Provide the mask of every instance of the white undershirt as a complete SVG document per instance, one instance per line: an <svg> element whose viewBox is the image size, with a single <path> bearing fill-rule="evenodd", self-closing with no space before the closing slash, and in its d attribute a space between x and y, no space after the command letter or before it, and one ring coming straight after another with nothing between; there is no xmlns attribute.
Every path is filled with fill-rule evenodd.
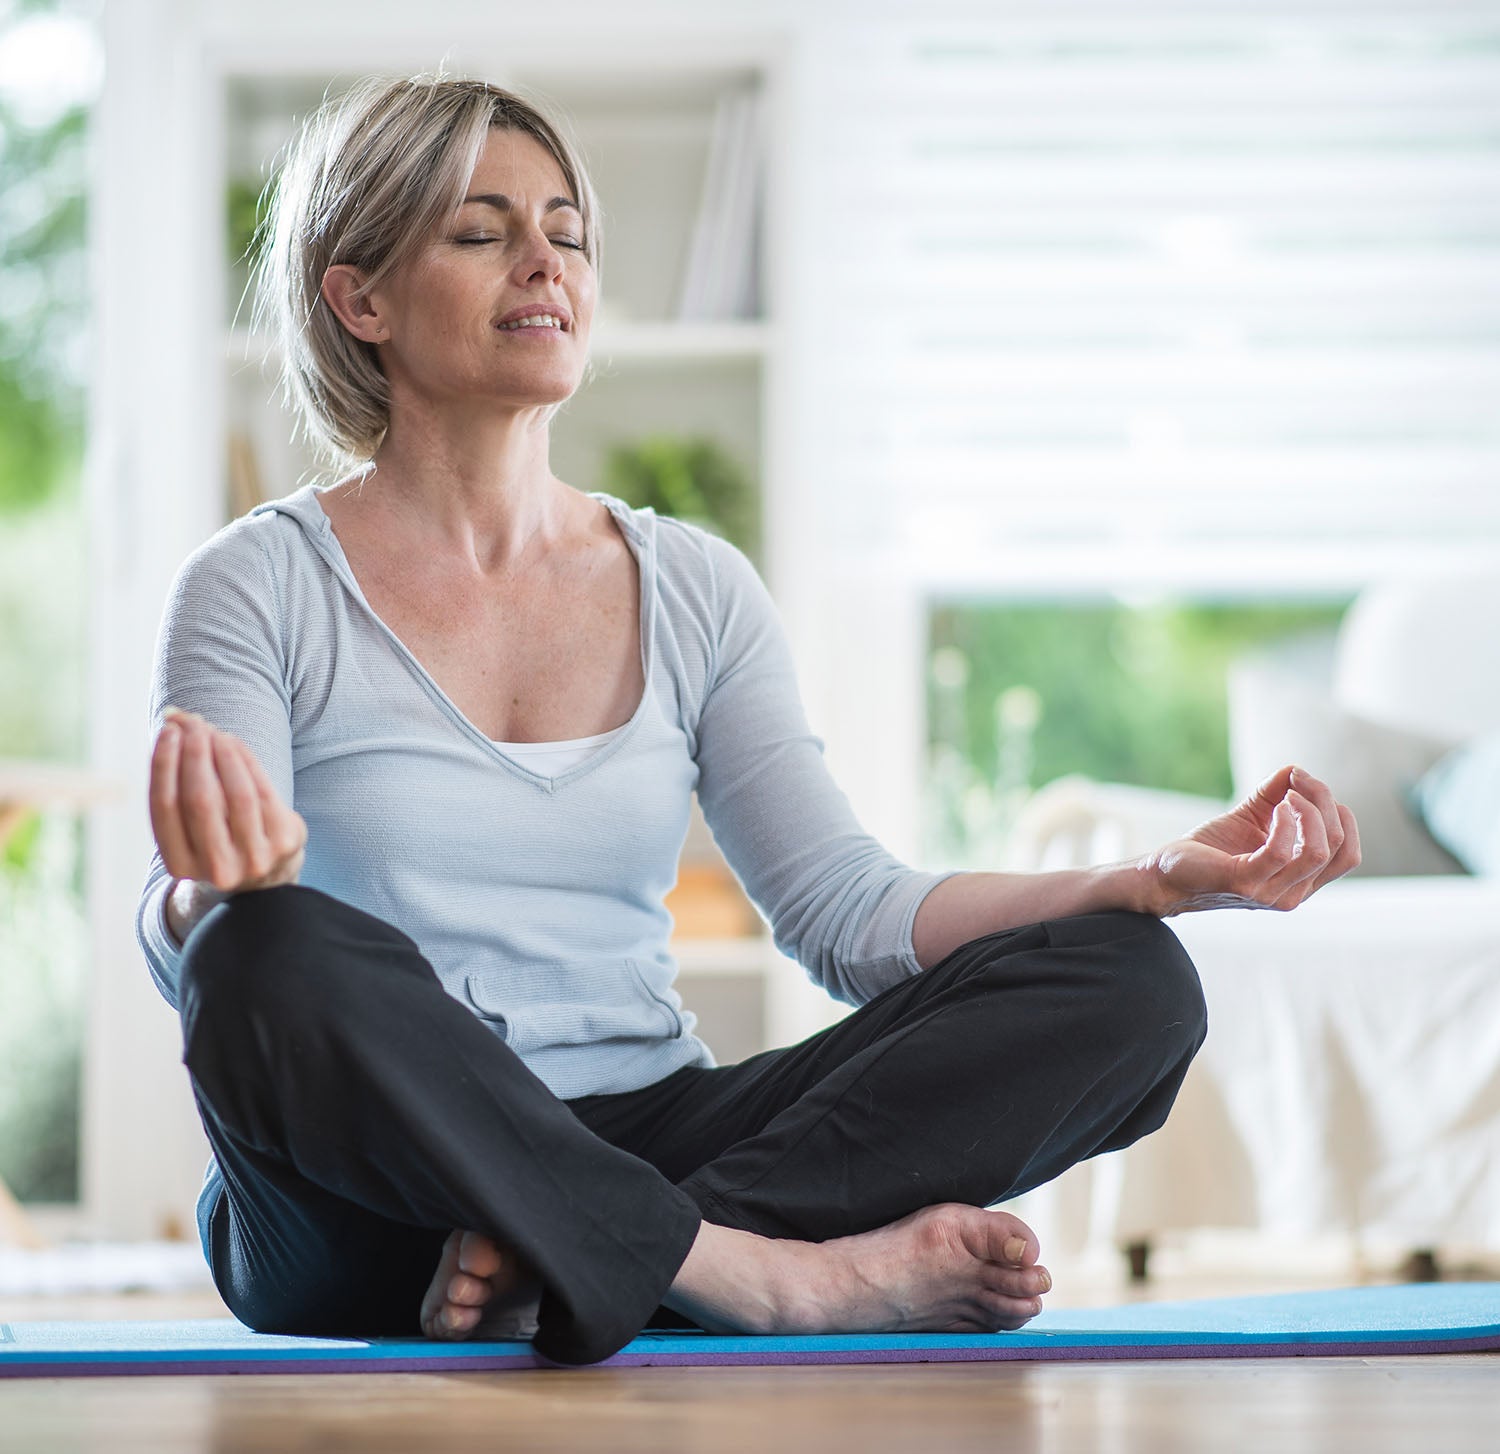
<svg viewBox="0 0 1500 1454"><path fill-rule="evenodd" d="M569 770L593 755L623 730L626 723L602 734L576 739L548 742L508 742L492 740L495 747L520 766L540 776L555 777Z"/></svg>

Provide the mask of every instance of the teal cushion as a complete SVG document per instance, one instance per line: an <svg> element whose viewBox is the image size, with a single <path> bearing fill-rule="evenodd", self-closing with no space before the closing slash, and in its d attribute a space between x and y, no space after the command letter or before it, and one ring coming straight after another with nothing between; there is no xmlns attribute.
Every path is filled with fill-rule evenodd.
<svg viewBox="0 0 1500 1454"><path fill-rule="evenodd" d="M1500 732L1470 742L1447 753L1416 783L1413 795L1416 807L1432 836L1473 874L1500 876Z"/></svg>

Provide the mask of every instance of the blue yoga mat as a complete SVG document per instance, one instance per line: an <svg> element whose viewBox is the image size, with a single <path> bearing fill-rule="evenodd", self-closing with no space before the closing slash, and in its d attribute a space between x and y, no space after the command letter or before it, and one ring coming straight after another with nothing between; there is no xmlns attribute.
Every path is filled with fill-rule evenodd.
<svg viewBox="0 0 1500 1454"><path fill-rule="evenodd" d="M1470 1352L1500 1349L1500 1282L1367 1288L1258 1297L1159 1303L1045 1313L1018 1332L989 1335L871 1334L789 1337L724 1336L698 1332L646 1332L609 1360L606 1366L836 1364L903 1362L1160 1359L1307 1356L1354 1356ZM0 1376L510 1370L547 1366L525 1342L440 1342L388 1339L356 1340L286 1337L253 1333L231 1319L168 1322L39 1322L0 1324Z"/></svg>

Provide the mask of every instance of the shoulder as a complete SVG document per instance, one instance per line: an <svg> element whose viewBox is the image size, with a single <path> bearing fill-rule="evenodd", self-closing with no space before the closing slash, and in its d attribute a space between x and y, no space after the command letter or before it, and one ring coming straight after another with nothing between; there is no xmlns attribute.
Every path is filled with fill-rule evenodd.
<svg viewBox="0 0 1500 1454"><path fill-rule="evenodd" d="M219 614L250 609L258 614L281 615L290 585L310 569L309 548L298 520L274 508L283 502L276 501L233 520L196 548L181 564L170 588L168 609L175 614L185 611Z"/></svg>
<svg viewBox="0 0 1500 1454"><path fill-rule="evenodd" d="M663 585L698 603L711 614L719 614L725 601L762 587L756 568L747 555L732 542L693 522L656 513L651 507L633 507L607 496L625 528L634 530L637 546L653 546L658 574Z"/></svg>
<svg viewBox="0 0 1500 1454"><path fill-rule="evenodd" d="M707 651L709 683L719 680L727 667L769 660L784 650L784 634L778 610L754 563L737 545L699 526L664 516L658 524L663 599L674 597L684 604Z"/></svg>
<svg viewBox="0 0 1500 1454"><path fill-rule="evenodd" d="M283 499L271 501L226 524L187 557L178 576L222 578L250 583L281 577L305 551L300 549L305 535L299 518L305 513L305 489Z"/></svg>
<svg viewBox="0 0 1500 1454"><path fill-rule="evenodd" d="M177 573L174 590L211 589L237 585L242 588L262 580L269 582L271 572L265 537L267 532L256 516L247 515L229 523L200 545L184 560Z"/></svg>

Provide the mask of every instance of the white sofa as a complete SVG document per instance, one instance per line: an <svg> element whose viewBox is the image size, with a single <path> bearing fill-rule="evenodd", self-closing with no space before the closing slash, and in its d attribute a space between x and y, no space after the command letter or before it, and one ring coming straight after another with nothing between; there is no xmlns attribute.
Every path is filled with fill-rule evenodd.
<svg viewBox="0 0 1500 1454"><path fill-rule="evenodd" d="M1231 738L1237 791L1291 760L1325 777L1360 816L1366 865L1288 914L1229 910L1182 916L1170 921L1199 966L1209 1007L1210 1032L1165 1129L1129 1150L1087 1163L1020 1201L1054 1260L1110 1247L1143 1249L1175 1234L1209 1228L1255 1229L1282 1250L1336 1237L1365 1252L1500 1253L1500 880L1470 876L1434 842L1404 800L1405 786L1452 745L1500 729L1500 574L1497 570L1395 582L1367 590L1347 613L1329 660L1307 653L1240 663L1230 683ZM1024 811L1013 838L1015 867L1108 861L1148 850L1224 807L1218 802L1072 778L1042 789Z"/></svg>

